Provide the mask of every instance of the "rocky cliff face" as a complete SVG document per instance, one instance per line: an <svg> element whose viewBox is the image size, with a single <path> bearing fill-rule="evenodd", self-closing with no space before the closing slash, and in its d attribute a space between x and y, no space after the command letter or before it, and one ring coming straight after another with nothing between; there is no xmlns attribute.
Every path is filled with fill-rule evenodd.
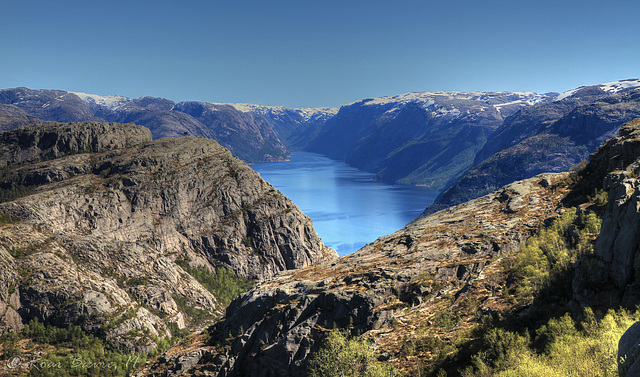
<svg viewBox="0 0 640 377"><path fill-rule="evenodd" d="M151 135L148 129L131 124L125 125L93 122L61 124L51 122L33 126L24 127L10 132L0 133L0 164L4 166L16 165L43 160L49 160L80 153L97 153L127 148L142 144L151 140Z"/></svg>
<svg viewBox="0 0 640 377"><path fill-rule="evenodd" d="M400 353L404 344L403 336L414 332L418 324L434 321L435 313L467 304L470 300L479 304L477 311L497 314L506 308L504 299L492 293L501 290L506 278L499 273L504 259L546 219L554 216L563 189L556 185L565 179L565 174L541 176L507 186L495 193L417 221L391 235L382 237L352 255L311 267L284 273L257 285L230 305L223 320L212 329L208 346L201 337L192 343L173 350L139 372L138 375L197 375L207 373L214 376L304 376L309 355L317 350L327 332L337 328L347 329L354 334L364 334L374 340L377 348L391 357ZM465 318L458 325L464 327Z"/></svg>
<svg viewBox="0 0 640 377"><path fill-rule="evenodd" d="M134 125L81 123L77 124L48 124L23 128L2 134L3 148L0 154L7 167L1 179L4 193L20 186L19 198L0 204L4 223L0 228L0 313L2 326L18 330L32 318L59 325L78 324L116 346L135 351L148 351L154 344L153 336L163 337L169 335L168 324L173 321L179 327L198 328L222 311L221 301L182 268L185 264L209 270L212 277L223 266L241 277L262 280L284 270L308 266L338 256L334 251L325 247L313 229L311 221L292 203L260 178L256 173L213 140L190 137L151 140L150 130Z"/></svg>
<svg viewBox="0 0 640 377"><path fill-rule="evenodd" d="M595 252L593 256L580 261L574 281L574 297L581 306L608 307L620 305L633 306L640 302L640 253L640 238L638 234L640 223L640 212L637 204L640 197L640 188L637 181L637 175L640 170L640 119L623 125L618 136L608 141L592 158L583 175L592 186L607 193L608 202L603 219L601 232L595 247Z"/></svg>
<svg viewBox="0 0 640 377"><path fill-rule="evenodd" d="M608 199L604 213L600 235L595 245L594 254L582 258L575 264L575 273L572 285L574 304L577 308L591 307L602 312L610 308L624 307L635 308L640 301L640 238L637 231L640 226L640 186L637 179L640 168L640 118L623 125L618 136L609 140L590 158L590 162L580 174L581 179L573 194L568 196L567 201L575 200L574 196L590 195L603 197ZM636 376L640 371L639 353L640 345L640 323L635 323L620 340L617 359L620 376Z"/></svg>

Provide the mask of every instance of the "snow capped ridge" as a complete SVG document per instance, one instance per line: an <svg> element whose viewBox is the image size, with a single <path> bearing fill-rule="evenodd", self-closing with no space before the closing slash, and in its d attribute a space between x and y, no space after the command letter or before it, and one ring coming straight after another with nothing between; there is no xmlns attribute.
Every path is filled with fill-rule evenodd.
<svg viewBox="0 0 640 377"><path fill-rule="evenodd" d="M445 91L435 91L431 92L415 92L361 100L345 106L357 104L364 106L392 106L385 112L391 114L408 103L416 103L423 109L430 112L434 117L452 116L456 117L474 111L485 111L492 107L495 111L501 112L506 108L510 109L509 114L513 109L533 105L551 100L555 94L540 94L532 92L467 92Z"/></svg>
<svg viewBox="0 0 640 377"><path fill-rule="evenodd" d="M621 80L599 85L600 88L605 91L611 93L616 93L622 90L630 88L640 87L640 79L628 79L626 80Z"/></svg>
<svg viewBox="0 0 640 377"><path fill-rule="evenodd" d="M212 103L213 105L230 106L241 112L274 116L276 117L288 114L295 113L302 117L303 121L308 121L314 119L327 118L337 114L339 109L333 107L311 108L287 108L283 106L265 106L247 103ZM115 111L120 109L134 100L120 95L110 95L104 96L79 92L68 92L76 95L83 101L88 104L103 106Z"/></svg>
<svg viewBox="0 0 640 377"><path fill-rule="evenodd" d="M414 92L391 96L386 96L353 102L350 105L361 102L365 105L384 105L392 103L403 104L411 102L422 102L427 103L438 99L443 100L469 100L484 101L490 104L491 102L500 103L506 102L502 98L509 98L511 103L521 102L529 104L534 104L544 101L548 95L531 92L467 92L445 91L434 91L432 92Z"/></svg>
<svg viewBox="0 0 640 377"><path fill-rule="evenodd" d="M107 107L112 110L115 110L132 101L132 100L126 97L117 95L113 95L103 96L78 92L69 92L77 96L83 101L90 104L94 104Z"/></svg>
<svg viewBox="0 0 640 377"><path fill-rule="evenodd" d="M640 79L626 79L602 84L592 85L599 88L605 92L609 93L614 94L626 89L640 87ZM582 86L562 93L556 97L555 101L559 101L566 98L570 97L580 90L589 86Z"/></svg>
<svg viewBox="0 0 640 377"><path fill-rule="evenodd" d="M298 114L306 121L307 121L313 118L322 117L329 117L337 114L338 108L329 107L317 108L288 108L281 106L266 106L244 103L235 103L231 104L217 104L220 105L228 105L233 107L237 110L246 113L255 113L263 115L268 115L277 116L284 115L288 112L293 112Z"/></svg>

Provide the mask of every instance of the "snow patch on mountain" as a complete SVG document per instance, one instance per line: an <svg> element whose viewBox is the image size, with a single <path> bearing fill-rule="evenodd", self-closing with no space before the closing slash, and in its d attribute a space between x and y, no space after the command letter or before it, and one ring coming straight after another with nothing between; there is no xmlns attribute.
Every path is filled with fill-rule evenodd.
<svg viewBox="0 0 640 377"><path fill-rule="evenodd" d="M633 88L640 87L640 79L628 79L626 80L621 80L603 84L595 85L594 86L599 88L605 92L613 94L617 93L623 90ZM563 93L556 97L555 101L559 101L572 96L581 89L586 88L583 86L578 88L567 91Z"/></svg>
<svg viewBox="0 0 640 377"><path fill-rule="evenodd" d="M112 110L115 110L119 108L132 101L132 100L126 97L117 95L100 96L100 95L91 94L76 92L69 92L76 95L82 100L87 103L94 104L106 107Z"/></svg>
<svg viewBox="0 0 640 377"><path fill-rule="evenodd" d="M266 115L273 117L281 116L293 113L302 117L305 122L315 118L331 117L338 113L338 108L329 107L317 108L288 108L281 106L266 106L244 103L235 103L231 104L220 104L223 105L229 105L235 108L235 109L244 113L248 113Z"/></svg>
<svg viewBox="0 0 640 377"><path fill-rule="evenodd" d="M629 80L624 80L598 85L603 90L612 93L616 93L622 90L631 88L640 87L640 79L627 79Z"/></svg>
<svg viewBox="0 0 640 377"><path fill-rule="evenodd" d="M564 92L557 97L556 97L555 101L559 101L572 96L580 89L584 87L582 87L574 89Z"/></svg>
<svg viewBox="0 0 640 377"><path fill-rule="evenodd" d="M393 106L392 109L387 110L388 115L396 111L394 109L410 103L417 103L425 110L431 112L433 116L440 116L451 115L458 116L462 113L455 106L456 101L468 101L467 106L477 107L477 111L485 111L492 107L500 113L505 106L513 107L516 106L522 107L529 106L548 101L553 97L548 94L541 94L530 92L466 92L444 91L437 91L433 92L416 92L408 93L392 96L387 96L363 100L352 103L347 106L359 103L365 106ZM434 111L434 106L437 107Z"/></svg>

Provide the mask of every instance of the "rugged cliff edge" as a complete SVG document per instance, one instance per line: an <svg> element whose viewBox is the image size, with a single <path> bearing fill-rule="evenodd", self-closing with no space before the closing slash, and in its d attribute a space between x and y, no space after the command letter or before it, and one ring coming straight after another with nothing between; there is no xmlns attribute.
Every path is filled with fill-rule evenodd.
<svg viewBox="0 0 640 377"><path fill-rule="evenodd" d="M582 173L587 187L595 187L607 193L608 201L599 238L595 245L595 254L579 261L573 283L574 298L577 304L584 307L605 308L621 306L632 308L640 304L640 235L637 231L640 227L640 183L637 178L640 171L640 118L624 125L621 129L618 136L610 140L591 157L591 162ZM640 371L640 323L636 323L624 335L619 342L618 361L620 376L636 376Z"/></svg>
<svg viewBox="0 0 640 377"><path fill-rule="evenodd" d="M573 283L575 300L582 306L599 307L608 307L620 305L633 306L640 302L640 235L638 231L640 224L640 212L638 205L640 198L640 189L637 177L640 170L640 119L624 124L618 136L609 140L591 157L591 161L582 173L585 187L606 192L608 203L604 214L600 235L595 245L594 255L581 260L576 270L576 276ZM593 195L595 191L587 194Z"/></svg>
<svg viewBox="0 0 640 377"><path fill-rule="evenodd" d="M155 346L154 336L161 338L170 334L168 326L171 322L195 330L220 313L221 301L188 273L199 266L214 276L223 267L244 278L262 280L284 270L303 267L338 257L336 253L323 245L313 228L311 220L300 212L296 206L262 179L243 162L213 140L191 137L152 140L148 129L131 124L73 123L68 124L48 123L1 133L0 161L7 165L1 169L0 187L6 202L0 204L2 223L0 232L0 325L18 330L32 318L58 325L77 324L123 349L146 352Z"/></svg>

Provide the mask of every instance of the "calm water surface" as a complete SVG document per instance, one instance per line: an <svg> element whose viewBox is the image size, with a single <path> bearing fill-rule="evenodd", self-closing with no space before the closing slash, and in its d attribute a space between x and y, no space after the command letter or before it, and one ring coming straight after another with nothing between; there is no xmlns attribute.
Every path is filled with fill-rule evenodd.
<svg viewBox="0 0 640 377"><path fill-rule="evenodd" d="M313 220L315 229L326 245L333 248L341 255L349 254L381 236L395 232L422 213L425 207L434 201L438 192L419 187L384 184L370 180L371 173L364 172L319 154L304 152L294 152L288 162L258 163L251 165L261 176L294 202L307 215Z"/></svg>

